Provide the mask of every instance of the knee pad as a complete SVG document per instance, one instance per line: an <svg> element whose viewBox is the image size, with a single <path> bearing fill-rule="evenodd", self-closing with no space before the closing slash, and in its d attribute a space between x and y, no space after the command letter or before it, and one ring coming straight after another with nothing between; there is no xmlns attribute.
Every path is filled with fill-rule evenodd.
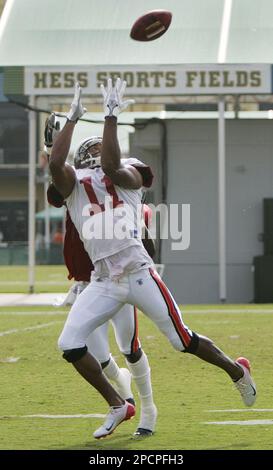
<svg viewBox="0 0 273 470"><path fill-rule="evenodd" d="M129 363L135 363L140 359L142 355L142 351L140 347L138 350L130 354L124 354L126 358Z"/></svg>
<svg viewBox="0 0 273 470"><path fill-rule="evenodd" d="M62 357L68 362L71 363L75 362L81 359L86 353L88 349L87 350L87 346L84 346L86 347L72 349L70 350L65 350Z"/></svg>
<svg viewBox="0 0 273 470"><path fill-rule="evenodd" d="M192 332L192 336L191 341L189 345L183 352L186 353L195 354L198 348L199 341L199 337L196 333Z"/></svg>

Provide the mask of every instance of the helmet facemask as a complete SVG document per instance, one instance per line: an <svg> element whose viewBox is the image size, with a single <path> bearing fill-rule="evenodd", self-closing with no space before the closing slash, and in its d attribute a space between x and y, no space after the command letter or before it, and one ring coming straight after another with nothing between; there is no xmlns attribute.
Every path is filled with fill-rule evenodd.
<svg viewBox="0 0 273 470"><path fill-rule="evenodd" d="M92 137L85 139L80 145L77 149L74 155L74 165L76 169L90 168L92 169L101 166L101 158L100 154L92 155L91 151L91 147L99 143L102 144L102 137L93 136Z"/></svg>

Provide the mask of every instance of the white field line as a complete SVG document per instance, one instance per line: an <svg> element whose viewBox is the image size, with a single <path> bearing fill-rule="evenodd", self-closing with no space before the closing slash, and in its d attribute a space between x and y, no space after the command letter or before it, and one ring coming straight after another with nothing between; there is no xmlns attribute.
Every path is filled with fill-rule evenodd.
<svg viewBox="0 0 273 470"><path fill-rule="evenodd" d="M36 315L61 315L68 314L68 311L64 310L59 310L55 308L57 307L52 307L52 310L44 311L1 311L0 309L0 315L29 315L27 316ZM27 308L27 306L24 306L24 308Z"/></svg>
<svg viewBox="0 0 273 470"><path fill-rule="evenodd" d="M20 359L20 357L9 357L2 359L0 357L0 363L15 363L19 361Z"/></svg>
<svg viewBox="0 0 273 470"><path fill-rule="evenodd" d="M24 328L18 329L13 329L0 332L0 337L16 333L19 333L27 331L31 331L40 329L54 325L58 323L63 323L61 320L60 321L56 321L39 325L32 326Z"/></svg>
<svg viewBox="0 0 273 470"><path fill-rule="evenodd" d="M191 314L189 313L198 314L206 314L213 313L220 314L218 313L235 314L242 314L240 315L247 313L247 314L251 313L258 314L262 313L269 314L273 314L273 308L271 309L192 309L194 310L184 309L182 306L181 309L182 313L186 313Z"/></svg>
<svg viewBox="0 0 273 470"><path fill-rule="evenodd" d="M232 421L228 421L208 422L204 422L201 424L214 425L234 425L247 426L266 425L273 425L273 420L267 419L263 420L258 420Z"/></svg>
<svg viewBox="0 0 273 470"><path fill-rule="evenodd" d="M68 286L70 285L69 281L35 281L35 284L40 285L59 285ZM28 285L28 281L2 281L1 279L1 285L7 285L5 286L14 285Z"/></svg>
<svg viewBox="0 0 273 470"><path fill-rule="evenodd" d="M234 409L210 410L205 410L206 413L233 413L250 412L273 412L273 409L258 409L253 408L249 409Z"/></svg>
<svg viewBox="0 0 273 470"><path fill-rule="evenodd" d="M38 414L34 414L32 415L25 415L19 416L21 415L0 416L0 419L9 419L28 418L32 418L53 419L79 419L84 418L82 419L91 418L104 418L107 416L104 414L85 414L65 415L56 415Z"/></svg>
<svg viewBox="0 0 273 470"><path fill-rule="evenodd" d="M198 309L191 310L187 310L182 307L181 309L182 313L192 314L208 314L210 313L217 314L221 313L226 314L243 314L247 313L247 314L251 313L256 314L273 314L273 310L268 309L262 310L264 309L251 309L247 310L235 309L220 309L196 310ZM28 312L24 311L20 312L21 311L2 311L0 308L0 314L7 315L41 315L45 314L46 315L67 314L69 310L58 310L58 308L52 305L52 310L44 311L32 311ZM33 307L30 305L21 305L17 307L22 307L26 308L29 307ZM220 323L224 323L224 321Z"/></svg>

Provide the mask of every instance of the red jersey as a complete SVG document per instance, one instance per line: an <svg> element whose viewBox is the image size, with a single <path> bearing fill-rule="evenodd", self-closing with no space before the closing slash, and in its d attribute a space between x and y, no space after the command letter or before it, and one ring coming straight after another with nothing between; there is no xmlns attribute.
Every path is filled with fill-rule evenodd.
<svg viewBox="0 0 273 470"><path fill-rule="evenodd" d="M84 281L89 282L90 280L91 272L94 268L92 263L85 249L77 231L71 219L68 210L66 213L66 230L63 249L64 261L69 272L68 279L75 279L75 281ZM65 204L63 199L52 183L49 186L47 193L48 202L55 207L60 207Z"/></svg>
<svg viewBox="0 0 273 470"><path fill-rule="evenodd" d="M76 282L77 281L90 281L91 272L94 268L92 263L87 253L84 248L83 244L79 237L79 235L71 219L68 210L66 216L66 230L64 242L64 247L63 251L65 263L69 272L68 279L74 278Z"/></svg>

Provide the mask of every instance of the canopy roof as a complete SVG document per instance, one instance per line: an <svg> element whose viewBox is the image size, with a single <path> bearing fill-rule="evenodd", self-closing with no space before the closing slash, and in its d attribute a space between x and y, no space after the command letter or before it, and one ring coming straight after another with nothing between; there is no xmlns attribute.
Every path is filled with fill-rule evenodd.
<svg viewBox="0 0 273 470"><path fill-rule="evenodd" d="M234 63L273 63L273 4L272 0L143 0L134 1L118 0L7 0L0 24L0 65L5 66L53 66L123 64L158 64L211 63L223 62ZM138 17L147 11L160 8L170 10L173 14L172 24L167 33L158 40L146 43L133 41L129 36L130 27Z"/></svg>
<svg viewBox="0 0 273 470"><path fill-rule="evenodd" d="M65 211L64 207L58 208L57 208L50 206L48 209L48 215L51 220L62 220L64 216ZM45 220L47 217L47 211L45 210L43 210L35 214L36 220Z"/></svg>

